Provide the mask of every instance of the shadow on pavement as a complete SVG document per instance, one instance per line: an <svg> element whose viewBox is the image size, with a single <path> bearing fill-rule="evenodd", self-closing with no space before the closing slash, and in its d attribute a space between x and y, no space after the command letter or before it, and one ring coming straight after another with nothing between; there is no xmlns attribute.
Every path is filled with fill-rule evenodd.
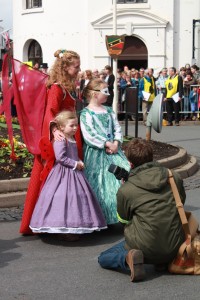
<svg viewBox="0 0 200 300"><path fill-rule="evenodd" d="M108 229L102 230L99 232L92 232L94 233L80 235L80 239L77 241L70 242L66 240L60 240L56 234L40 234L39 236L42 241L49 244L56 245L68 246L77 247L93 246L98 245L102 245L107 244L116 243L123 238L123 234L124 228L122 224L118 223L119 224L108 225Z"/></svg>
<svg viewBox="0 0 200 300"><path fill-rule="evenodd" d="M16 239L8 240L4 240L0 239L0 268L7 266L11 261L18 259L22 256L20 253L15 253L9 252L9 250L17 248L19 248L19 246L15 243L17 243L19 239L18 238Z"/></svg>
<svg viewBox="0 0 200 300"><path fill-rule="evenodd" d="M20 248L20 246L16 243L21 242L33 241L36 238L34 237L29 237L25 239L24 238L23 236L15 239L7 240L0 239L0 268L2 268L8 265L11 261L21 258L22 254L21 253L17 253L9 252L9 250L11 251L14 249Z"/></svg>

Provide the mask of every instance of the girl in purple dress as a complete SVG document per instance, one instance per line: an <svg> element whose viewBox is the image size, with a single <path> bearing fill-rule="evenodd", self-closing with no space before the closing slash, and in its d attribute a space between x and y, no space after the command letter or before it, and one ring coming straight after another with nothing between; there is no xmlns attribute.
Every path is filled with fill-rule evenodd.
<svg viewBox="0 0 200 300"><path fill-rule="evenodd" d="M36 233L50 233L67 234L67 236L71 236L71 234L79 234L90 233L96 230L98 231L106 228L106 223L100 207L96 198L83 172L84 164L78 157L77 146L74 137L78 124L77 116L74 112L68 111L63 111L56 116L55 121L57 128L63 132L66 138L61 141L53 141L53 147L55 155L55 163L47 178L45 183L41 191L32 216L30 224L31 230Z"/></svg>

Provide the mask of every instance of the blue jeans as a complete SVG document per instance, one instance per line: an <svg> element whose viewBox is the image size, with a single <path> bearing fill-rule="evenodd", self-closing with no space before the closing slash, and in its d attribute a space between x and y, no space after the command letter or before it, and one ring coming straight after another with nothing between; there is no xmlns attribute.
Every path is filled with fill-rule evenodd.
<svg viewBox="0 0 200 300"><path fill-rule="evenodd" d="M191 104L191 111L194 112L198 110L198 106L197 103L193 102L189 103Z"/></svg>
<svg viewBox="0 0 200 300"><path fill-rule="evenodd" d="M125 241L123 241L117 244L105 251L101 253L99 257L98 256L98 261L101 267L104 268L113 269L117 269L119 268L126 271L129 270L130 270L127 264L126 263L126 255L128 254L128 250L125 249Z"/></svg>

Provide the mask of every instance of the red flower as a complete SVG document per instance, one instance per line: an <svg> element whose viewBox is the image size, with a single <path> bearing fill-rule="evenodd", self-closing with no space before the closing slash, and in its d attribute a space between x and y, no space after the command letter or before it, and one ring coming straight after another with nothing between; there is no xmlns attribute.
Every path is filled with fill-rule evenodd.
<svg viewBox="0 0 200 300"><path fill-rule="evenodd" d="M9 145L5 143L0 140L0 147L3 147L1 148L6 147Z"/></svg>

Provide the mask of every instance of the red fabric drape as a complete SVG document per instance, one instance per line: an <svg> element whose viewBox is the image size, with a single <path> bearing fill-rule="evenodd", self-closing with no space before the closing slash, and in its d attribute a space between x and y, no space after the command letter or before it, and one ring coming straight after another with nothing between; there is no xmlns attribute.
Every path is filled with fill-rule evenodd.
<svg viewBox="0 0 200 300"><path fill-rule="evenodd" d="M21 129L24 141L30 153L35 154L40 154L39 141L41 137L42 129L42 125L45 111L46 101L46 87L45 82L48 76L40 71L35 70L19 61L15 59L12 59L12 74L14 97L14 102L16 106L18 119L20 124Z"/></svg>
<svg viewBox="0 0 200 300"><path fill-rule="evenodd" d="M67 91L65 96L63 99L63 90L58 86L54 84L52 88L53 92L47 104L46 102L47 98L46 81L48 75L36 70L34 70L30 67L17 60L12 59L12 77L13 83L10 89L8 73L9 69L8 65L9 61L8 57L6 55L4 63L4 79L3 83L4 87L4 102L1 110L5 112L11 142L13 142L12 133L11 110L10 103L14 93L14 104L16 105L17 113L24 141L28 149L34 156L34 163L26 198L22 220L20 228L20 232L24 234L30 234L32 233L29 227L31 217L41 188L43 183L40 179L40 177L44 168L41 158L41 151L39 147L39 143L42 133L48 138L49 134L49 123L55 116L59 112L65 109L70 110L75 110L75 102ZM80 156L82 159L82 141L79 127L76 136ZM53 166L48 165L49 169Z"/></svg>

